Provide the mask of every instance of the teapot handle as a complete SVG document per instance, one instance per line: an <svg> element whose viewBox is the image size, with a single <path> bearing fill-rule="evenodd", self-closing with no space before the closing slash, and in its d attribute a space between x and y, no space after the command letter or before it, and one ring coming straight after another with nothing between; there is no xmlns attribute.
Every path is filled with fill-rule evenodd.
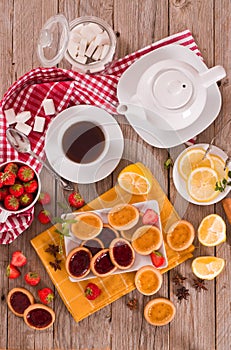
<svg viewBox="0 0 231 350"><path fill-rule="evenodd" d="M225 70L222 66L218 65L216 66L211 68L200 74L200 77L202 81L202 85L206 88L220 80L226 76L226 74Z"/></svg>

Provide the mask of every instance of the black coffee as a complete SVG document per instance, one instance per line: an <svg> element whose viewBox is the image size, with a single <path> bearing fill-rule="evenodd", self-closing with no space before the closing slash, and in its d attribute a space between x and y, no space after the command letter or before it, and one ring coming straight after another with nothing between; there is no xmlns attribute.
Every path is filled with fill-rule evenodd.
<svg viewBox="0 0 231 350"><path fill-rule="evenodd" d="M85 121L81 121L74 124L69 127L64 134L62 142L62 146L65 153L68 158L74 162L84 164L92 162L96 160L100 156L103 151L105 147L105 136L103 132L100 127L95 124L91 122Z"/></svg>

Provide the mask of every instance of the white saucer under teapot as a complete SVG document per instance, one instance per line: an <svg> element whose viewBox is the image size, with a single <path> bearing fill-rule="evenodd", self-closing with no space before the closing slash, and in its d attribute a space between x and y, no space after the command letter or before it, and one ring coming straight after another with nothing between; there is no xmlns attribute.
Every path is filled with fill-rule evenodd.
<svg viewBox="0 0 231 350"><path fill-rule="evenodd" d="M158 61L149 67L141 76L138 82L135 95L132 96L129 101L123 102L119 105L117 111L122 114L126 114L127 112L136 110L139 118L145 119L155 124L156 127L163 130L179 130L187 127L196 121L201 114L206 104L208 87L225 77L226 73L222 66L215 66L200 73L191 65L183 61L171 59Z"/></svg>

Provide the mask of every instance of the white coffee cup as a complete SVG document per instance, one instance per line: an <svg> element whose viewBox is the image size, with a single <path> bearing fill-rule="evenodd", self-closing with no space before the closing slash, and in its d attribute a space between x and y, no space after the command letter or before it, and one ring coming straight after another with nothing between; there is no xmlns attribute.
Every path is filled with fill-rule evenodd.
<svg viewBox="0 0 231 350"><path fill-rule="evenodd" d="M26 163L22 161L16 160L10 160L12 161L5 162L0 165L0 171L1 173L8 163L14 163L18 165L19 166L28 166L34 171L35 175L35 179L37 180L38 184L38 186L36 194L32 203L25 207L23 207L16 211L12 211L5 209L1 201L0 204L0 223L4 223L10 215L17 215L22 213L33 207L37 201L41 191L41 182L38 173L30 166Z"/></svg>

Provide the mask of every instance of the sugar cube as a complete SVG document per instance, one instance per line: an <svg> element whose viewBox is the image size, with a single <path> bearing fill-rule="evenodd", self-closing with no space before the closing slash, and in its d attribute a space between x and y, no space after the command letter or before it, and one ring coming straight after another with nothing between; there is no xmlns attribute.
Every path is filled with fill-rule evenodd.
<svg viewBox="0 0 231 350"><path fill-rule="evenodd" d="M100 59L104 59L107 54L109 50L109 45L103 45L102 52L100 56Z"/></svg>
<svg viewBox="0 0 231 350"><path fill-rule="evenodd" d="M55 108L54 104L53 99L44 99L42 105L44 109L45 115L51 115L55 114Z"/></svg>
<svg viewBox="0 0 231 350"><path fill-rule="evenodd" d="M44 129L45 122L45 118L43 117L36 116L35 119L33 129L35 131L40 132L42 133Z"/></svg>
<svg viewBox="0 0 231 350"><path fill-rule="evenodd" d="M8 109L4 111L6 119L6 120L9 126L10 125L16 123L15 118L15 113L13 108L9 108L11 109Z"/></svg>
<svg viewBox="0 0 231 350"><path fill-rule="evenodd" d="M75 59L78 53L79 44L77 44L74 42L70 41L68 45L68 51L71 56Z"/></svg>
<svg viewBox="0 0 231 350"><path fill-rule="evenodd" d="M91 57L95 50L96 50L97 46L93 40L88 47L85 54L87 57Z"/></svg>
<svg viewBox="0 0 231 350"><path fill-rule="evenodd" d="M31 131L32 127L27 124L20 122L18 122L15 127L17 130L25 134L25 135L29 135L29 134Z"/></svg>
<svg viewBox="0 0 231 350"><path fill-rule="evenodd" d="M90 26L88 25L90 24L87 24L83 26L80 32L81 37L87 39L87 42L90 43L96 36L95 32L93 31L92 30Z"/></svg>
<svg viewBox="0 0 231 350"><path fill-rule="evenodd" d="M71 31L70 36L70 41L75 43L79 43L80 42L82 37L81 37L80 33L75 31Z"/></svg>
<svg viewBox="0 0 231 350"><path fill-rule="evenodd" d="M31 112L29 111L24 111L22 112L21 112L17 114L15 119L17 123L18 122L25 123L27 121L31 118Z"/></svg>
<svg viewBox="0 0 231 350"><path fill-rule="evenodd" d="M103 45L110 44L110 41L108 33L106 31L102 31L104 32L98 34L95 39L95 44L98 45Z"/></svg>
<svg viewBox="0 0 231 350"><path fill-rule="evenodd" d="M94 60L99 60L100 57L102 52L103 46L98 46L98 47L92 57Z"/></svg>
<svg viewBox="0 0 231 350"><path fill-rule="evenodd" d="M87 60L87 58L88 57L79 55L76 57L76 61L80 63L85 64Z"/></svg>
<svg viewBox="0 0 231 350"><path fill-rule="evenodd" d="M93 31L91 32L94 32L96 37L97 33L98 34L103 32L103 29L96 23L91 22L91 23L88 24L89 28Z"/></svg>
<svg viewBox="0 0 231 350"><path fill-rule="evenodd" d="M82 38L79 45L79 56L84 56L85 54L86 49L87 45L87 39L83 38Z"/></svg>

